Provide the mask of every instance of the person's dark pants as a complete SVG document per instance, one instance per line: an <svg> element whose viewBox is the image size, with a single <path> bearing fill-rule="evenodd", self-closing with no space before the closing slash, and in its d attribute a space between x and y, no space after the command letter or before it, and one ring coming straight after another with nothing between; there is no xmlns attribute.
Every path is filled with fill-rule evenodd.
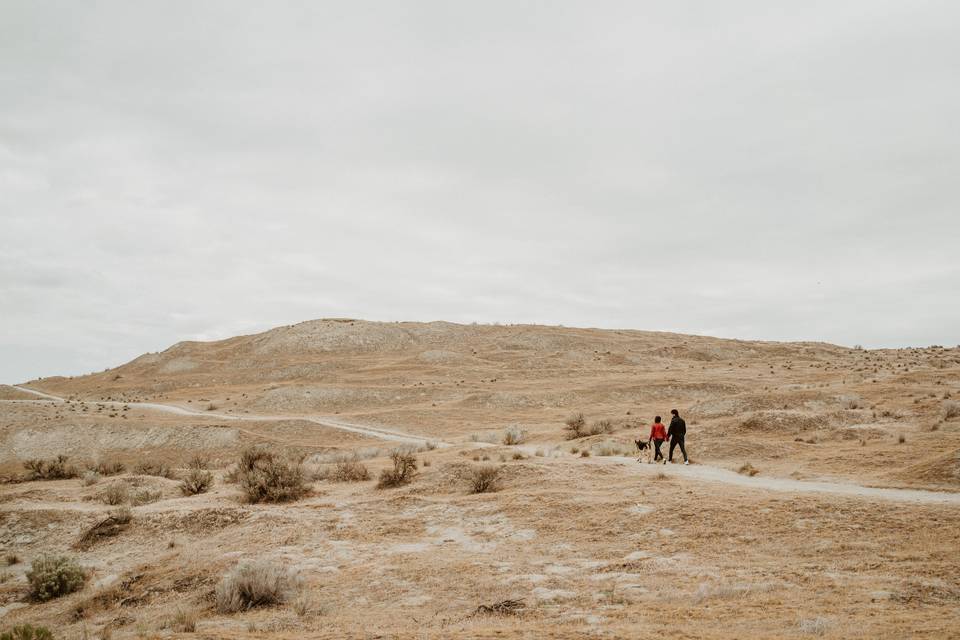
<svg viewBox="0 0 960 640"><path fill-rule="evenodd" d="M654 438L653 442L655 449L655 455L654 460L663 460L663 454L661 450L661 446L664 441L655 439Z"/></svg>
<svg viewBox="0 0 960 640"><path fill-rule="evenodd" d="M675 447L678 445L683 455L685 463L688 459L684 444L685 436L674 436L670 442L670 444L668 460L672 463L672 459Z"/></svg>

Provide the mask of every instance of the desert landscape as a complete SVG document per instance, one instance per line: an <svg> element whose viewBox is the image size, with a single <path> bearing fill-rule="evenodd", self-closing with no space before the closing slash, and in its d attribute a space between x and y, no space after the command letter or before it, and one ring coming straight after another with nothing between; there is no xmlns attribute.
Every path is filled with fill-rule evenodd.
<svg viewBox="0 0 960 640"><path fill-rule="evenodd" d="M99 373L76 377L48 377L0 387L0 576L0 633L25 625L46 627L58 638L743 638L897 638L960 637L960 347L872 350L810 342L757 342L665 333L527 325L379 322L328 318L213 342L184 342ZM633 441L647 438L653 417L677 409L686 421L690 466L653 464Z"/></svg>

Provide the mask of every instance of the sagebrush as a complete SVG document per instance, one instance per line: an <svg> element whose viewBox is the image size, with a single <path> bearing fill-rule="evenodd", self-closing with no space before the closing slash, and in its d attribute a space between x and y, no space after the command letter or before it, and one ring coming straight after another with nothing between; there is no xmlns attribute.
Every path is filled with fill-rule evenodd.
<svg viewBox="0 0 960 640"><path fill-rule="evenodd" d="M32 599L43 602L77 591L83 586L87 579L87 573L77 562L67 556L43 554L32 560L31 567L26 573L26 577L29 584L29 592Z"/></svg>
<svg viewBox="0 0 960 640"><path fill-rule="evenodd" d="M232 613L258 607L278 604L288 601L298 588L298 582L288 570L277 564L263 560L240 564L224 576L216 588L215 595L216 609L222 613Z"/></svg>
<svg viewBox="0 0 960 640"><path fill-rule="evenodd" d="M412 481L417 472L417 462L415 456L410 453L402 451L396 451L390 456L393 464L392 468L383 470L379 478L378 488L384 488L395 487L407 484Z"/></svg>

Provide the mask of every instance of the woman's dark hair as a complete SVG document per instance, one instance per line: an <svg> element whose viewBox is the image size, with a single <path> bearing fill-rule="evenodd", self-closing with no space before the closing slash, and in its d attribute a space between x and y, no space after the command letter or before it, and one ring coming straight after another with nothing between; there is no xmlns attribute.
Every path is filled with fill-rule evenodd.
<svg viewBox="0 0 960 640"><path fill-rule="evenodd" d="M657 423L661 422L661 416L656 416L655 419L655 423Z"/></svg>
<svg viewBox="0 0 960 640"><path fill-rule="evenodd" d="M671 412L672 415L678 416L678 411L676 409L672 409Z"/></svg>

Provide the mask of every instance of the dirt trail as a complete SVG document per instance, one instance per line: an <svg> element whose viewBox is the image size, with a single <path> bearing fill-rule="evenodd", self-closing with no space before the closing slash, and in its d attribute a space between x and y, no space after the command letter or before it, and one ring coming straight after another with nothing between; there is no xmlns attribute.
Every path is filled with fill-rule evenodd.
<svg viewBox="0 0 960 640"><path fill-rule="evenodd" d="M617 465L623 467L630 473L649 475L659 473L709 482L733 485L749 489L793 493L816 493L872 500L883 500L919 504L960 505L960 493L919 490L870 487L854 484L819 481L804 481L785 478L745 476L726 469L701 464L689 465L676 464L664 465L637 463L632 457L610 456L576 460L589 464ZM384 428L358 424L331 417L250 415L240 416L188 409L178 406L153 403L102 401L97 404L137 407L183 415L241 421L270 421L303 420L327 427L356 433L391 441L420 445L430 442L440 447L451 446L451 443ZM64 402L63 398L17 385L10 385L15 388L42 397L45 401ZM487 443L467 443L479 447L492 446ZM564 460L564 458L542 458L546 460Z"/></svg>

